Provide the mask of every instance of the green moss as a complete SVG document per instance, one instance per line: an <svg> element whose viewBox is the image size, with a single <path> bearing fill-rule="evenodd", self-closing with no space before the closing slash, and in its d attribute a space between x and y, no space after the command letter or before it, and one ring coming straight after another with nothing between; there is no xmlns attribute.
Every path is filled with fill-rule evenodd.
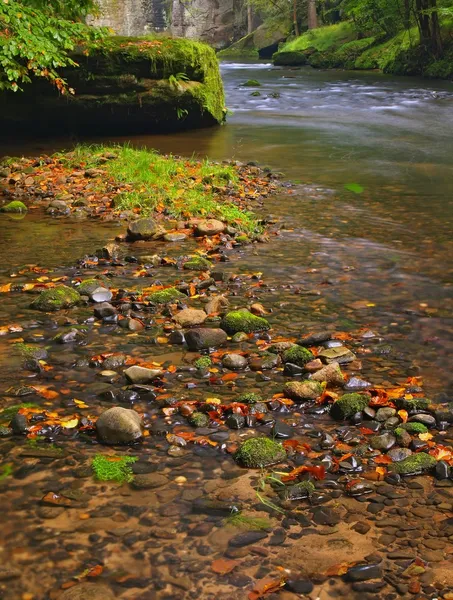
<svg viewBox="0 0 453 600"><path fill-rule="evenodd" d="M314 358L312 352L301 346L295 345L283 352L282 359L284 363L290 363L295 364L301 367L305 366L309 362Z"/></svg>
<svg viewBox="0 0 453 600"><path fill-rule="evenodd" d="M357 413L363 411L368 406L370 399L368 395L357 393L349 393L342 396L332 405L330 413L335 419L346 419L351 417Z"/></svg>
<svg viewBox="0 0 453 600"><path fill-rule="evenodd" d="M130 465L139 459L135 456L108 456L100 454L96 454L91 465L96 479L100 481L114 481L119 483L130 482L133 480L133 473Z"/></svg>
<svg viewBox="0 0 453 600"><path fill-rule="evenodd" d="M307 56L304 52L300 51L286 51L282 50L275 53L272 58L274 65L279 66L301 66L306 65L308 61Z"/></svg>
<svg viewBox="0 0 453 600"><path fill-rule="evenodd" d="M237 462L242 465L249 468L261 468L284 461L286 458L286 452L281 444L265 437L252 438L243 442L235 454L234 457Z"/></svg>
<svg viewBox="0 0 453 600"><path fill-rule="evenodd" d="M27 207L23 202L19 201L12 201L0 208L0 212L11 213L24 213L28 211Z"/></svg>
<svg viewBox="0 0 453 600"><path fill-rule="evenodd" d="M86 295L88 296L93 293L96 289L100 287L104 287L102 283L98 279L91 278L81 282L77 289L78 293L81 295Z"/></svg>
<svg viewBox="0 0 453 600"><path fill-rule="evenodd" d="M184 263L183 268L187 270L202 271L206 271L212 269L213 265L210 261L203 257L199 256L192 256L188 261Z"/></svg>
<svg viewBox="0 0 453 600"><path fill-rule="evenodd" d="M249 80L241 84L243 87L261 87L261 83L257 80L253 79Z"/></svg>
<svg viewBox="0 0 453 600"><path fill-rule="evenodd" d="M244 393L239 396L235 399L236 402L248 404L255 404L259 402L262 402L262 398L261 396L257 394L252 392L247 392L249 393Z"/></svg>
<svg viewBox="0 0 453 600"><path fill-rule="evenodd" d="M424 410L428 409L430 402L427 398L413 398L409 399L403 398L397 398L396 401L396 405L398 409L413 410Z"/></svg>
<svg viewBox="0 0 453 600"><path fill-rule="evenodd" d="M337 48L344 44L357 38L357 32L353 23L345 21L337 24L318 28L307 31L302 35L287 43L281 48L281 52L300 52L312 48L320 52Z"/></svg>
<svg viewBox="0 0 453 600"><path fill-rule="evenodd" d="M41 360L46 358L47 354L46 349L38 347L29 344L21 343L14 343L14 349L22 355L26 359L34 359Z"/></svg>
<svg viewBox="0 0 453 600"><path fill-rule="evenodd" d="M9 423L13 418L19 411L20 409L25 408L33 408L39 406L34 403L20 403L22 404L13 405L4 409L0 413L0 423Z"/></svg>
<svg viewBox="0 0 453 600"><path fill-rule="evenodd" d="M260 530L268 530L272 529L272 524L269 519L257 517L248 517L240 513L236 513L228 517L224 521L224 525L231 525L239 529L259 531Z"/></svg>
<svg viewBox="0 0 453 600"><path fill-rule="evenodd" d="M45 290L32 302L31 307L32 308L43 311L54 311L66 308L69 308L79 303L81 298L79 293L75 290L63 285L62 285Z"/></svg>
<svg viewBox="0 0 453 600"><path fill-rule="evenodd" d="M281 495L283 499L290 500L297 500L309 497L316 490L315 486L312 481L302 481L295 484L287 487L282 491Z"/></svg>
<svg viewBox="0 0 453 600"><path fill-rule="evenodd" d="M210 421L209 416L203 413L195 411L188 417L188 421L192 426L197 427L206 427L209 425Z"/></svg>
<svg viewBox="0 0 453 600"><path fill-rule="evenodd" d="M433 468L434 468L437 462L435 458L424 452L420 452L412 455L401 461L390 464L388 467L390 471L403 475L416 475L428 472Z"/></svg>
<svg viewBox="0 0 453 600"><path fill-rule="evenodd" d="M270 325L266 319L257 316L246 310L238 310L230 312L225 315L221 322L221 328L225 330L230 336L238 332L242 332L249 333L270 330Z"/></svg>
<svg viewBox="0 0 453 600"><path fill-rule="evenodd" d="M174 287L170 287L165 289L154 292L145 298L147 300L153 304L166 304L171 302L175 302L179 300L188 297Z"/></svg>
<svg viewBox="0 0 453 600"><path fill-rule="evenodd" d="M198 359L194 362L194 366L198 368L198 369L202 369L209 368L212 364L212 360L207 356L203 356Z"/></svg>
<svg viewBox="0 0 453 600"><path fill-rule="evenodd" d="M11 464L2 464L4 465L0 465L0 482L6 479L11 476L13 472L13 468Z"/></svg>
<svg viewBox="0 0 453 600"><path fill-rule="evenodd" d="M400 428L412 434L420 434L428 432L428 429L424 424L416 422L408 422L401 425Z"/></svg>

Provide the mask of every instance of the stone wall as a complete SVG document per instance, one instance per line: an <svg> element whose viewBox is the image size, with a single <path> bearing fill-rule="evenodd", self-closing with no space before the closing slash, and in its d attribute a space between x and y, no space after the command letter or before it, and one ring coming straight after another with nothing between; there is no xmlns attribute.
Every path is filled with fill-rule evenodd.
<svg viewBox="0 0 453 600"><path fill-rule="evenodd" d="M90 24L109 27L115 31L118 35L131 36L138 36L150 33L159 32L168 30L167 0L99 0L100 10L100 15L94 19L90 19Z"/></svg>

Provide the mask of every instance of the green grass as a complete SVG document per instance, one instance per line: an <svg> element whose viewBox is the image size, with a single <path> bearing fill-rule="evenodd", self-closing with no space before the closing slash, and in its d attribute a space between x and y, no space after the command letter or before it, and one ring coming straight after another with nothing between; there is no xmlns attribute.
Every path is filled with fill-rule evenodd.
<svg viewBox="0 0 453 600"><path fill-rule="evenodd" d="M302 51L310 48L314 48L321 52L349 41L356 39L356 30L354 25L350 22L341 22L337 24L319 28L308 31L302 35L284 45L280 50L281 52Z"/></svg>
<svg viewBox="0 0 453 600"><path fill-rule="evenodd" d="M115 201L115 209L126 210L140 209L142 215L146 216L157 210L165 210L166 214L175 218L196 217L218 218L247 232L259 231L256 220L252 213L244 210L232 201L227 199L219 199L219 194L224 190L240 191L238 172L231 166L215 163L208 160L184 159L166 155L161 155L154 151L143 149L138 150L128 146L77 146L72 153L57 155L69 168L91 168L101 167L116 182L125 186ZM112 152L118 157L105 163L100 162L101 156Z"/></svg>
<svg viewBox="0 0 453 600"><path fill-rule="evenodd" d="M130 465L138 460L138 458L134 456L107 456L97 453L92 462L92 469L97 480L102 481L114 481L120 483L129 482L133 480L133 473Z"/></svg>

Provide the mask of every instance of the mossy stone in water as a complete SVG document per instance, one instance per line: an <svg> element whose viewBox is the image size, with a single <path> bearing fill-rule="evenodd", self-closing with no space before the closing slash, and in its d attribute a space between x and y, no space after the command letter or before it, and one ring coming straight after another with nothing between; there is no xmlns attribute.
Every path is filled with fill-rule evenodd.
<svg viewBox="0 0 453 600"><path fill-rule="evenodd" d="M44 291L31 303L31 308L43 311L54 311L74 306L80 302L81 298L80 294L75 290L67 286L61 285Z"/></svg>
<svg viewBox="0 0 453 600"><path fill-rule="evenodd" d="M261 83L258 80L254 79L250 79L242 84L243 87L261 87Z"/></svg>
<svg viewBox="0 0 453 600"><path fill-rule="evenodd" d="M289 363L297 365L300 367L303 367L315 357L310 350L298 345L294 345L283 352L282 359L284 363Z"/></svg>
<svg viewBox="0 0 453 600"><path fill-rule="evenodd" d="M349 394L345 394L338 399L332 406L330 415L336 419L346 419L365 409L368 405L370 399L368 395L356 393L351 393Z"/></svg>
<svg viewBox="0 0 453 600"><path fill-rule="evenodd" d="M429 399L423 398L413 398L409 399L403 398L397 398L396 401L396 405L398 409L413 410L427 410L430 403Z"/></svg>
<svg viewBox="0 0 453 600"><path fill-rule="evenodd" d="M199 256L194 256L184 263L183 268L187 270L202 271L206 271L211 269L213 265L210 261L203 257Z"/></svg>
<svg viewBox="0 0 453 600"><path fill-rule="evenodd" d="M185 295L174 287L171 287L166 289L157 291L152 293L145 299L154 304L165 304L176 301L183 298L188 298Z"/></svg>
<svg viewBox="0 0 453 600"><path fill-rule="evenodd" d="M240 464L246 467L253 468L261 468L281 462L286 459L286 452L281 444L264 436L259 438L254 438L244 441L234 455L235 460Z"/></svg>
<svg viewBox="0 0 453 600"><path fill-rule="evenodd" d="M420 452L412 455L401 461L390 464L388 467L390 471L403 475L416 475L428 472L438 463L434 457L424 452Z"/></svg>
<svg viewBox="0 0 453 600"><path fill-rule="evenodd" d="M81 282L77 289L80 295L84 295L89 296L98 288L103 286L102 282L93 278L91 278Z"/></svg>
<svg viewBox="0 0 453 600"><path fill-rule="evenodd" d="M415 422L408 422L401 425L400 425L399 429L401 429L405 430L409 433L414 434L421 434L426 433L428 432L428 428L423 423Z"/></svg>
<svg viewBox="0 0 453 600"><path fill-rule="evenodd" d="M240 403L251 404L255 404L262 401L262 398L258 394L251 392L247 393L245 393L240 395L235 401Z"/></svg>
<svg viewBox="0 0 453 600"><path fill-rule="evenodd" d="M0 212L11 213L24 213L28 211L27 207L23 202L19 201L11 201L11 202L0 208Z"/></svg>
<svg viewBox="0 0 453 600"><path fill-rule="evenodd" d="M244 309L242 310L232 311L226 314L221 323L221 328L224 330L230 335L240 332L250 333L269 330L270 329L270 325L266 319L259 317Z"/></svg>
<svg viewBox="0 0 453 600"><path fill-rule="evenodd" d="M188 420L191 425L195 427L206 427L208 426L210 421L209 416L203 413L195 411L189 416Z"/></svg>

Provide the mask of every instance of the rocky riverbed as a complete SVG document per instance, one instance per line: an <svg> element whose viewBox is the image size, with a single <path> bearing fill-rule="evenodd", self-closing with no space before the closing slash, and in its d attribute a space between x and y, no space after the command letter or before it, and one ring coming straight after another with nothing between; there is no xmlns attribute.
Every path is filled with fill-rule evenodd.
<svg viewBox="0 0 453 600"><path fill-rule="evenodd" d="M3 314L14 314L14 320L3 323L0 329L4 357L18 372L3 392L0 433L2 513L5 517L0 588L5 599L40 600L188 598L364 598L453 598L453 581L450 566L453 547L452 406L445 394L428 397L420 377L385 367L385 340L371 329L345 330L334 325L314 327L308 313L316 309L317 296L304 296L294 288L294 302L307 304L307 325L295 337L289 308L279 300L284 290L258 272L241 269L240 253L254 248L241 232L219 220L189 219L176 222L162 212L157 218L141 217L124 226L124 234L73 264L51 269L41 265L20 266L1 287ZM26 180L9 173L7 199L52 208L53 197L25 193ZM256 245L278 234L279 225L267 219L266 230L253 238ZM72 190L59 219L77 211ZM76 175L76 186L93 178L84 173ZM100 213L93 199L87 212ZM258 169L253 177L266 178Z"/></svg>

